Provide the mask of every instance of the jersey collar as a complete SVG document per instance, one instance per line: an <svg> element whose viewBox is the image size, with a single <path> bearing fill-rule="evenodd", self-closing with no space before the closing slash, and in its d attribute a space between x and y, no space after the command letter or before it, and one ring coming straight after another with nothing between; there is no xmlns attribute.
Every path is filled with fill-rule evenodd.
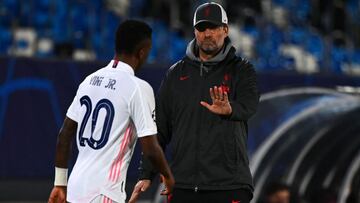
<svg viewBox="0 0 360 203"><path fill-rule="evenodd" d="M113 69L115 69L127 72L133 75L134 75L134 71L132 67L128 64L118 60L111 60L111 61L108 66Z"/></svg>

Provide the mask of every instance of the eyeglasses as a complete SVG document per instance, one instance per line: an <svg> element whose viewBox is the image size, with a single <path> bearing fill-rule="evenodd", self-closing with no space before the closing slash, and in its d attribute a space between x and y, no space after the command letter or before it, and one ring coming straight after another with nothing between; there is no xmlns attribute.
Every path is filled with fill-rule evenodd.
<svg viewBox="0 0 360 203"><path fill-rule="evenodd" d="M199 32L203 32L207 29L211 29L210 30L214 31L219 28L223 26L219 25L217 25L212 23L202 22L204 23L199 23L199 24L195 26L195 29L199 31Z"/></svg>

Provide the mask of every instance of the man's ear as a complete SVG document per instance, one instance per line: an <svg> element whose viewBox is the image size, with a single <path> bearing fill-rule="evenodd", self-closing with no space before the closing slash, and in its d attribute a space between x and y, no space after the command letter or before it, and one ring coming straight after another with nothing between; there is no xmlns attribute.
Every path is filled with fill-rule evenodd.
<svg viewBox="0 0 360 203"><path fill-rule="evenodd" d="M141 47L136 47L135 51L134 52L134 57L135 55L137 59L140 60L142 55L142 51L143 52Z"/></svg>
<svg viewBox="0 0 360 203"><path fill-rule="evenodd" d="M223 27L225 32L228 36L229 31L229 27L226 25L224 26Z"/></svg>
<svg viewBox="0 0 360 203"><path fill-rule="evenodd" d="M143 48L140 48L139 53L139 58L142 59L144 57L145 53L145 47L141 47Z"/></svg>

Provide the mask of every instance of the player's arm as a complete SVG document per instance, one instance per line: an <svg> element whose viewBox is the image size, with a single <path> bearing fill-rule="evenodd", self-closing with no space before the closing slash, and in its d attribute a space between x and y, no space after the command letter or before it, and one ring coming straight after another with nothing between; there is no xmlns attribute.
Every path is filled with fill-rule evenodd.
<svg viewBox="0 0 360 203"><path fill-rule="evenodd" d="M255 70L253 66L249 63L245 63L240 77L239 81L236 86L236 95L233 101L230 101L232 108L232 113L229 120L240 121L247 121L250 117L254 115L257 109L259 102L259 97L260 99L259 92L257 86L257 78Z"/></svg>
<svg viewBox="0 0 360 203"><path fill-rule="evenodd" d="M134 189L131 197L129 203L135 202L140 193L145 191L150 185L152 180L158 172L163 173L165 168L164 161L167 166L166 158L161 158L161 160L155 160L153 157L159 156L164 157L164 153L166 142L163 138L161 132L164 130L162 126L157 128L158 136L146 136L142 139L141 137L140 140L142 147L142 157L140 162L139 171L140 172L139 176L139 180ZM153 113L153 119L156 117L156 125L159 119L162 121L164 112L162 110L160 114L159 108L157 102L156 112L156 116ZM152 113L155 105L154 98L153 94L147 99L150 101L148 106L151 106L151 111ZM148 110L141 114L141 117L145 117L144 116ZM164 80L161 85L164 90ZM161 194L167 194L167 191L165 191ZM167 177L160 177L165 180ZM152 125L155 124L152 119ZM152 88L151 91L147 91L152 93ZM160 168L164 168L161 171ZM166 179L165 184L167 184ZM169 188L166 189L169 190Z"/></svg>
<svg viewBox="0 0 360 203"><path fill-rule="evenodd" d="M159 144L155 135L147 136L139 138L141 145L143 153L143 158L151 162L155 169L160 172L161 180L165 184L165 189L161 193L161 195L167 195L171 194L175 181L170 169L165 158L163 151ZM138 198L141 192L144 192L150 186L151 182L150 180L141 180L136 184L130 199L128 203L135 203Z"/></svg>
<svg viewBox="0 0 360 203"><path fill-rule="evenodd" d="M165 181L164 183L166 187L166 189L162 194L166 195L171 193L174 182L174 178L169 167L165 157L164 153L157 140L156 136L147 136L140 138L140 141L144 157L151 161L152 164L155 168L163 177Z"/></svg>
<svg viewBox="0 0 360 203"><path fill-rule="evenodd" d="M56 146L55 167L55 178L54 187L51 193L48 201L49 203L66 202L66 197L67 175L69 155L71 151L72 140L76 134L77 126L77 122L74 121L67 117L66 117L64 121L63 125L59 133Z"/></svg>
<svg viewBox="0 0 360 203"><path fill-rule="evenodd" d="M171 118L172 110L171 112L172 100L173 98L171 94L171 84L169 79L170 75L170 72L168 72L162 82L159 89L158 94L156 98L156 123L158 132L157 137L159 144L165 153L166 145L170 142L171 138L172 127L171 122ZM157 173L153 165L149 159L142 155L140 163L139 172L139 180L149 180L150 182L153 180Z"/></svg>

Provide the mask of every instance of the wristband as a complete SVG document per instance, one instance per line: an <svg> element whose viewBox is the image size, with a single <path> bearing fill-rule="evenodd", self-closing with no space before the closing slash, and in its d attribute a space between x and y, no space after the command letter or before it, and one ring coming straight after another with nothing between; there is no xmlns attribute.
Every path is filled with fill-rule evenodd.
<svg viewBox="0 0 360 203"><path fill-rule="evenodd" d="M66 168L61 168L55 167L55 178L54 185L57 186L67 186L67 179L68 169Z"/></svg>

